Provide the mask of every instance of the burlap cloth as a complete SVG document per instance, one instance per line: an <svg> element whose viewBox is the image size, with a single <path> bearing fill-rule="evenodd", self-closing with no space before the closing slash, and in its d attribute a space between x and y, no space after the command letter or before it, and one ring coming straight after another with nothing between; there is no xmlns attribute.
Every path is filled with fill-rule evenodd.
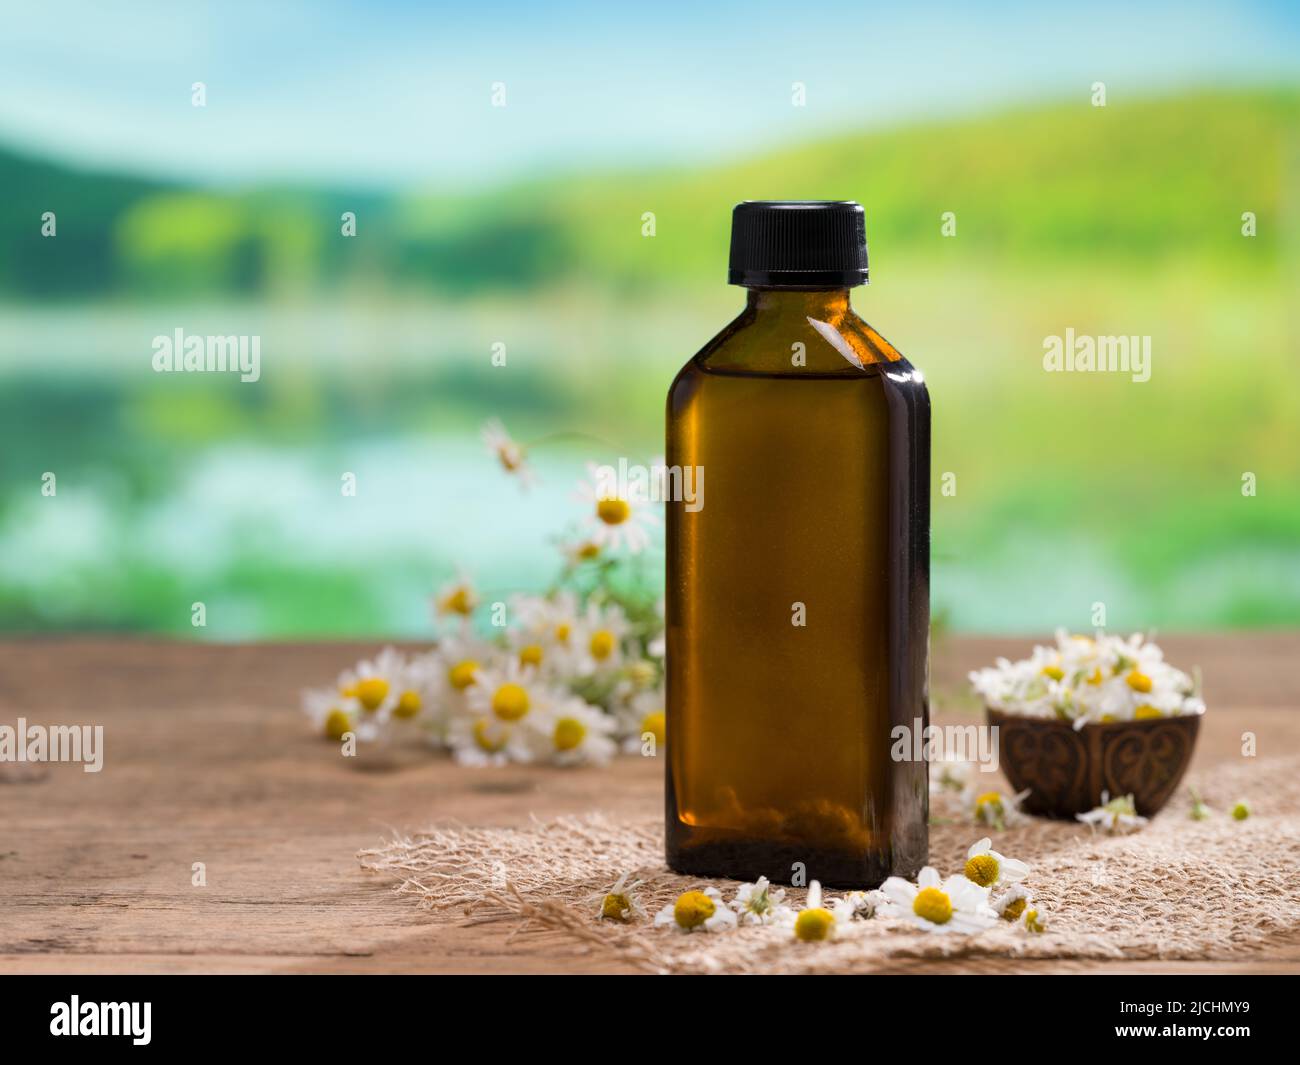
<svg viewBox="0 0 1300 1065"><path fill-rule="evenodd" d="M684 890L709 883L671 873L663 864L662 821L618 822L597 814L533 824L523 829L439 826L414 836L397 838L358 855L364 868L396 878L395 894L416 897L436 921L500 919L527 928L554 928L653 972L867 972L887 965L891 959L988 956L1069 959L1237 959L1265 947L1271 937L1300 926L1300 757L1223 765L1189 780L1216 813L1207 821L1192 821L1187 787L1175 794L1164 812L1135 834L1111 837L1082 825L1033 819L994 833L994 850L1032 864L1028 885L1050 925L1038 936L1006 923L975 936L932 934L881 918L842 924L831 942L801 944L786 930L750 926L730 932L685 934L652 926L650 917ZM930 861L944 876L961 870L969 845L989 832L950 817L950 807L936 796ZM596 919L601 898L624 872L642 881L635 893L648 917L627 926ZM1226 812L1234 801L1247 797L1253 814L1245 821L1233 821ZM715 881L727 900L734 896L735 882ZM787 902L798 903L804 892L789 888Z"/></svg>

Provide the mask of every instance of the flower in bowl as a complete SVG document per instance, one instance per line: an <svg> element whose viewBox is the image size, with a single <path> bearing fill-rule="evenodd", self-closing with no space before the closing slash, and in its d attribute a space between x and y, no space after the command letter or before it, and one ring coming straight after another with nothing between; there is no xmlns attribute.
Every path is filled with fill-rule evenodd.
<svg viewBox="0 0 1300 1065"><path fill-rule="evenodd" d="M1167 663L1159 646L1138 634L1129 637L1073 635L1058 629L1055 646L1037 646L1029 658L1014 662L999 658L995 666L970 673L972 686L985 702L989 723L997 726L1002 771L1017 791L1030 789L1022 807L1029 813L1068 818L1100 806L1102 794L1133 795L1137 813L1148 818L1164 805L1187 770L1205 706L1197 679Z"/></svg>
<svg viewBox="0 0 1300 1065"><path fill-rule="evenodd" d="M1070 722L1077 730L1090 723L1110 723L1198 714L1205 710L1197 679L1166 663L1161 648L1138 633L1129 637L1072 635L1059 628L1054 647L1037 646L1029 658L1014 662L998 658L997 665L970 673L971 684L989 708L1011 714Z"/></svg>

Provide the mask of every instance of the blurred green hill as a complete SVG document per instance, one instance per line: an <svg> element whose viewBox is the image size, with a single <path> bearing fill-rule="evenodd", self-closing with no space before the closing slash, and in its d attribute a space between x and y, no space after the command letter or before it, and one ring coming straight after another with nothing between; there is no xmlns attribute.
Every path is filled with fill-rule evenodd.
<svg viewBox="0 0 1300 1065"><path fill-rule="evenodd" d="M462 292L531 287L573 279L615 288L716 281L737 189L754 198L856 198L866 203L872 248L894 261L911 253L1026 263L1097 258L1136 265L1226 258L1258 268L1274 264L1284 241L1300 242L1295 208L1300 92L1206 92L1093 107L1081 102L834 138L708 169L569 175L526 184L458 193L384 195L313 187L224 192L68 169L0 150L0 295L20 298L82 296L273 295L363 282L371 287ZM1240 239L1240 215L1248 210L1269 221L1251 248ZM960 241L937 242L940 213L956 213ZM57 213L59 250L38 232L44 211ZM358 240L337 240L342 212L358 214ZM655 213L656 240L638 240L645 211Z"/></svg>
<svg viewBox="0 0 1300 1065"><path fill-rule="evenodd" d="M1293 199L1300 176L1300 93L1203 93L1096 108L1073 104L842 137L697 173L630 174L556 186L551 197L562 232L575 235L574 254L586 267L622 279L718 278L717 249L726 247L735 189L745 189L749 198L854 198L867 206L869 242L890 257L938 253L939 213L956 212L961 240L949 242L949 253L1032 263L1080 257L1143 264L1224 256L1267 266L1276 261L1280 237L1276 224L1249 249L1240 239L1240 214L1247 209L1269 219L1287 219L1294 240L1297 222ZM650 255L630 246L621 234L643 210L656 210L659 237ZM491 210L492 197L483 197L478 210Z"/></svg>

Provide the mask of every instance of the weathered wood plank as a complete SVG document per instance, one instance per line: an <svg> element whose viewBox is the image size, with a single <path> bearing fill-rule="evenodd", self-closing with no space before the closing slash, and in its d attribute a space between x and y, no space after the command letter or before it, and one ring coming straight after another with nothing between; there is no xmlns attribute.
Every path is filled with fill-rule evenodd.
<svg viewBox="0 0 1300 1065"><path fill-rule="evenodd" d="M408 900L393 900L380 882L360 870L353 855L392 829L413 830L440 816L489 825L591 810L645 817L662 809L661 764L632 756L603 769L564 771L533 767L471 772L435 755L391 772L365 771L340 758L334 746L309 736L297 712L298 689L330 677L370 645L223 646L99 639L11 641L0 645L0 722L103 723L106 747L104 772L90 775L73 765L0 768L0 972L462 972L623 971L624 966L549 933L515 936L503 925L435 926ZM1261 755L1300 750L1300 689L1293 664L1300 658L1300 635L1278 633L1259 636L1169 638L1163 642L1173 661L1203 665L1210 707L1197 756L1198 766L1236 756L1243 728L1257 731ZM999 654L1020 654L1031 640L953 639L935 647L934 698L946 716L976 712L962 693L965 672ZM1300 971L1300 942L1286 942L1267 954L1225 960L1233 971ZM988 968L1111 972L1125 964L1016 964ZM206 863L207 887L190 886L193 862ZM1200 963L1159 968L1204 972Z"/></svg>

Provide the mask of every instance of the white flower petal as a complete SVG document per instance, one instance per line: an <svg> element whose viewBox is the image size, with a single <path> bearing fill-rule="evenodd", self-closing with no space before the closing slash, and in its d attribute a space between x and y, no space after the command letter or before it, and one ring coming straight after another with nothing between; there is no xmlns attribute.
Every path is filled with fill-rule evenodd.
<svg viewBox="0 0 1300 1065"><path fill-rule="evenodd" d="M890 877L882 885L880 890L885 894L892 904L910 910L917 894L917 887L909 882L899 877Z"/></svg>
<svg viewBox="0 0 1300 1065"><path fill-rule="evenodd" d="M1019 860L1003 858L1000 862L1000 880L1006 882L1015 882L1023 879L1030 873L1030 867L1025 863Z"/></svg>

